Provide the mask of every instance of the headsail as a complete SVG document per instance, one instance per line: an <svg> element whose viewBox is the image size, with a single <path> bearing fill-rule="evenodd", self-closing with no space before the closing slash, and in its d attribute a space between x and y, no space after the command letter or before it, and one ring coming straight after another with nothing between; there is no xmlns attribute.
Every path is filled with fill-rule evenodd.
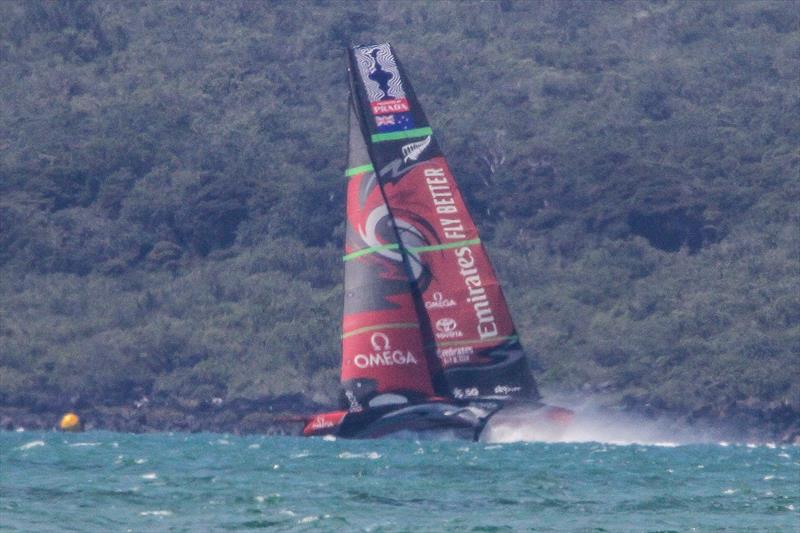
<svg viewBox="0 0 800 533"><path fill-rule="evenodd" d="M366 247L380 247L384 254L372 253L372 257L381 258L391 251L404 254L422 320L430 327L425 346L438 356L451 395L457 398L497 396L538 399L538 394L500 286L474 224L411 85L390 44L358 46L350 50L350 81L357 126L351 126L351 150L354 133L364 137L369 157L350 165L370 164L376 169L387 210L391 214L401 245L384 237L379 242L362 244ZM350 188L349 202L363 194L352 187L363 187L365 176ZM406 309L406 296L403 292L401 308ZM392 280L401 273L392 270ZM402 320L411 320L410 312ZM379 208L373 199L372 209Z"/></svg>
<svg viewBox="0 0 800 533"><path fill-rule="evenodd" d="M419 318L398 240L396 227L386 204L373 169L355 112L351 102L347 192L347 218L345 268L345 297L343 319L341 382L343 408L355 411L378 404L420 400L434 395L431 377L431 369L426 358Z"/></svg>

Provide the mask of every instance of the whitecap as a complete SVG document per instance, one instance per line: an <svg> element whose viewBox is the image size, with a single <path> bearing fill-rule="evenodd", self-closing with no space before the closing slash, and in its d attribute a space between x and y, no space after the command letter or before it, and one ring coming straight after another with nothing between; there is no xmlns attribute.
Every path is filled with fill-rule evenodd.
<svg viewBox="0 0 800 533"><path fill-rule="evenodd" d="M763 480L767 481L771 480L775 478L775 475L767 475L763 477Z"/></svg>
<svg viewBox="0 0 800 533"><path fill-rule="evenodd" d="M25 432L25 428L23 427L19 427L15 429L15 432L20 433Z"/></svg>
<svg viewBox="0 0 800 533"><path fill-rule="evenodd" d="M730 495L735 493L738 491L735 489L727 489L723 491L723 494Z"/></svg>
<svg viewBox="0 0 800 533"><path fill-rule="evenodd" d="M790 458L790 455L784 452L782 452L778 454L778 457L787 458L787 459Z"/></svg>
<svg viewBox="0 0 800 533"><path fill-rule="evenodd" d="M260 449L261 445L257 443L253 443L255 444L251 444L247 447L250 449Z"/></svg>
<svg viewBox="0 0 800 533"><path fill-rule="evenodd" d="M103 443L97 442L77 442L79 443L74 443L68 445L71 447L92 447L101 445Z"/></svg>
<svg viewBox="0 0 800 533"><path fill-rule="evenodd" d="M790 504L786 506L787 511L788 510L793 511L796 509L794 505L792 504Z"/></svg>
<svg viewBox="0 0 800 533"><path fill-rule="evenodd" d="M145 511L139 512L140 516L170 516L174 513L168 510L154 510L152 511Z"/></svg>
<svg viewBox="0 0 800 533"><path fill-rule="evenodd" d="M305 458L310 456L310 452L305 450L298 453L290 455L291 458L296 459Z"/></svg>
<svg viewBox="0 0 800 533"><path fill-rule="evenodd" d="M144 458L138 458L134 461L136 465L137 464L144 464L148 462L148 460Z"/></svg>
<svg viewBox="0 0 800 533"><path fill-rule="evenodd" d="M365 453L353 453L344 451L337 456L341 459L348 459L365 458L375 460L380 458L383 456L379 453L374 451Z"/></svg>
<svg viewBox="0 0 800 533"><path fill-rule="evenodd" d="M335 436L333 435L326 435L322 437L323 442L324 441L335 441L337 440Z"/></svg>
<svg viewBox="0 0 800 533"><path fill-rule="evenodd" d="M297 523L301 524L309 523L317 521L321 518L318 516L308 516L301 518Z"/></svg>
<svg viewBox="0 0 800 533"><path fill-rule="evenodd" d="M279 514L289 516L296 516L296 513L288 509L283 509L279 511Z"/></svg>
<svg viewBox="0 0 800 533"><path fill-rule="evenodd" d="M157 473L153 472L142 474L141 478L147 480L154 480L158 478L158 477Z"/></svg>
<svg viewBox="0 0 800 533"><path fill-rule="evenodd" d="M217 444L222 445L230 445L231 443L229 440L225 439L218 439L216 442Z"/></svg>
<svg viewBox="0 0 800 533"><path fill-rule="evenodd" d="M278 464L274 464L273 466L273 470L276 470L280 468L280 465Z"/></svg>
<svg viewBox="0 0 800 533"><path fill-rule="evenodd" d="M46 445L44 444L46 443L42 440L35 440L37 441L32 441L22 445L17 448L20 450L26 450L37 447Z"/></svg>

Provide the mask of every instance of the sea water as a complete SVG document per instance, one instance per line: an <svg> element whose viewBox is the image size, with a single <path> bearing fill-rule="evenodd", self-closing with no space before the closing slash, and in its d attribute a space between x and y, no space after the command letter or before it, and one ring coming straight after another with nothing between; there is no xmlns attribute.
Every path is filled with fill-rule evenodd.
<svg viewBox="0 0 800 533"><path fill-rule="evenodd" d="M296 531L441 531L642 532L695 531L800 532L800 448L793 446L727 444L663 445L584 443L483 443L397 439L359 441L209 434L121 434L106 432L63 434L52 432L0 432L0 529L11 531L222 531L255 530Z"/></svg>

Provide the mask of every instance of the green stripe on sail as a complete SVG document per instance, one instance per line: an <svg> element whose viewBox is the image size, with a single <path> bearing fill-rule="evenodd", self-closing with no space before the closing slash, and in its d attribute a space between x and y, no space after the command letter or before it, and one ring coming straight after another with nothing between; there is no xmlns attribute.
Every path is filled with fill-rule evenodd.
<svg viewBox="0 0 800 533"><path fill-rule="evenodd" d="M459 346L475 344L484 344L492 342L501 341L514 341L518 340L518 336L514 335L512 336L504 336L494 337L487 339L460 340L456 341L437 342L436 344L431 346L443 347L452 346Z"/></svg>
<svg viewBox="0 0 800 533"><path fill-rule="evenodd" d="M442 250L460 247L464 246L480 244L481 240L477 237L476 239L466 240L435 245L425 246L412 247L408 247L408 250L414 252L425 252Z"/></svg>
<svg viewBox="0 0 800 533"><path fill-rule="evenodd" d="M373 164L367 164L356 167L350 168L346 170L345 175L346 177L350 177L354 175L359 174L366 172L370 172L374 170Z"/></svg>
<svg viewBox="0 0 800 533"><path fill-rule="evenodd" d="M425 127L408 130L374 134L370 136L373 143L396 140L411 138L422 137L432 135L432 129L429 127Z"/></svg>
<svg viewBox="0 0 800 533"><path fill-rule="evenodd" d="M389 323L387 324L380 324L358 328L349 332L345 333L340 337L343 339L355 335L371 331L385 329L419 329L419 323Z"/></svg>
<svg viewBox="0 0 800 533"><path fill-rule="evenodd" d="M395 250L399 248L399 244L395 243L388 244L377 246L365 248L351 253L342 257L343 261L347 261L369 254L379 252L385 250Z"/></svg>
<svg viewBox="0 0 800 533"><path fill-rule="evenodd" d="M466 240L436 245L412 247L407 248L409 251L418 253L450 249L465 246L476 245L481 243L480 237L475 239ZM387 244L385 245L371 247L362 249L343 256L343 261L348 261L355 258L389 249L393 250L399 248L399 244Z"/></svg>

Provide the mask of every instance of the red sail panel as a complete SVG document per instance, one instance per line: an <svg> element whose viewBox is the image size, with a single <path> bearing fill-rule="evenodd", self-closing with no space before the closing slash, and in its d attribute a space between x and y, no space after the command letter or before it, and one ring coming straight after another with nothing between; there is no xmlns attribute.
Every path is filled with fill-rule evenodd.
<svg viewBox="0 0 800 533"><path fill-rule="evenodd" d="M400 249L397 232L368 156L355 116L352 112L347 192L347 225L345 249L345 300L343 320L341 380L344 406L357 411L378 395L390 393L412 400L433 396L433 389L417 312L403 254Z"/></svg>
<svg viewBox="0 0 800 533"><path fill-rule="evenodd" d="M423 316L424 336L436 352L451 394L458 398L505 396L536 398L538 393L513 324L508 307L476 228L414 91L392 47L386 44L354 47L351 51L351 89L362 134L366 140L370 158L377 171L384 198L397 228Z"/></svg>
<svg viewBox="0 0 800 533"><path fill-rule="evenodd" d="M397 225L414 229L416 233L406 232L403 236L411 261L423 264L429 276L421 280L423 301L433 330L438 354L445 370L453 366L487 363L491 360L480 355L516 339L512 318L491 264L445 159L441 156L432 158L412 168L399 180L384 184L384 191L389 205L397 205L393 212Z"/></svg>

